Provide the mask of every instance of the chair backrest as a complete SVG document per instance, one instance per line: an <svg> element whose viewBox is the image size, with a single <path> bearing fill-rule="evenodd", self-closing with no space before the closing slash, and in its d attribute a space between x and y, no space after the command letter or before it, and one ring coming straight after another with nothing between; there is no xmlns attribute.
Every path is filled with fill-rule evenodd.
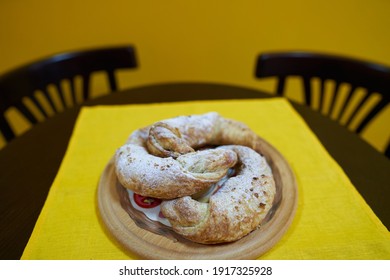
<svg viewBox="0 0 390 280"><path fill-rule="evenodd" d="M284 92L286 78L290 76L298 76L302 78L304 91L304 98L307 105L312 106L312 78L318 78L321 84L319 110L323 111L324 101L324 85L327 80L333 80L335 83L334 91L330 103L329 116L333 113L341 84L346 83L350 85L350 89L335 119L339 120L342 118L349 103L352 99L358 88L363 88L367 90L365 95L350 115L345 125L349 125L357 115L359 111L372 94L380 94L381 99L361 121L354 131L359 134L380 110L389 104L390 100L390 68L385 66L345 57L331 55L301 52L262 53L258 58L256 68L256 77L260 78L267 77L278 77L278 80L276 93L283 96Z"/></svg>
<svg viewBox="0 0 390 280"><path fill-rule="evenodd" d="M75 79L78 78L82 80L82 97L83 101L90 98L90 80L91 74L97 71L104 71L107 75L111 92L117 91L117 84L114 73L116 69L136 68L137 64L134 47L130 46L114 47L86 50L59 54L37 62L32 63L7 73L0 77L0 129L5 139L9 141L13 139L15 135L4 115L5 111L11 107L15 107L33 124L38 122L37 118L26 105L22 100L27 96L43 116L47 118L48 114L34 94L37 90L43 93L49 104L53 112L57 113L58 110L48 90L48 86L54 86L58 94L63 107L64 108L68 107L61 84L65 79L70 83L71 103L76 105L76 92Z"/></svg>
<svg viewBox="0 0 390 280"><path fill-rule="evenodd" d="M335 105L338 98L342 101L338 111L335 111L337 120L340 121L344 116L351 101L360 88L366 89L364 95L353 109L347 113L349 114L344 125L349 126L355 119L360 111L373 94L379 95L380 99L357 123L353 131L360 134L362 131L373 118L390 103L390 68L386 66L346 57L325 54L306 52L272 52L261 54L258 58L256 66L255 74L257 78L272 77L277 77L278 81L276 91L276 95L284 95L286 79L287 77L296 76L302 78L305 104L311 107L312 103L313 86L312 79L319 79L320 83L319 110L323 112L325 92L325 83L331 79L335 84L334 89L329 104L328 116L334 116ZM340 96L340 86L345 83L350 86L346 96ZM386 152L389 153L389 147Z"/></svg>

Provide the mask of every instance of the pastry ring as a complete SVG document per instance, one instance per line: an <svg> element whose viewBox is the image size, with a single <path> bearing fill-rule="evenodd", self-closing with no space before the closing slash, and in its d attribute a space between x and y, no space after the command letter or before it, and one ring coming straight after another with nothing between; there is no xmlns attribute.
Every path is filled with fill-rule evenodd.
<svg viewBox="0 0 390 280"><path fill-rule="evenodd" d="M199 243L210 244L234 241L243 237L259 226L271 208L275 194L275 184L271 170L264 157L255 151L258 136L243 123L223 118L218 114L213 112L202 115L183 116L159 122L147 127L137 130L131 134L126 144L118 149L115 156L115 172L120 183L125 187L140 195L162 199L161 210L172 226L173 230L188 239ZM198 198L206 192L210 195L205 197ZM214 189L218 185L222 187Z"/></svg>
<svg viewBox="0 0 390 280"><path fill-rule="evenodd" d="M256 134L245 125L239 122L223 118L218 114L213 112L202 115L183 116L159 122L153 125L137 130L131 134L126 144L118 149L115 156L115 169L118 179L123 186L141 195L164 199L171 199L191 195L205 190L225 176L230 168L236 164L237 156L233 151L225 149L215 149L195 150L208 146L231 144L239 144L251 147L255 144Z"/></svg>

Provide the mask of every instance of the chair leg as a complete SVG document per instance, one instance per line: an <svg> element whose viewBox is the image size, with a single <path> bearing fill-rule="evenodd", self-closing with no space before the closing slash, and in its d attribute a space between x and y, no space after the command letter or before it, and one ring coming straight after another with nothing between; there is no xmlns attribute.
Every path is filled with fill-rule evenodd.
<svg viewBox="0 0 390 280"><path fill-rule="evenodd" d="M279 77L277 84L277 89L276 91L277 95L282 96L283 96L284 92L285 84L286 77Z"/></svg>

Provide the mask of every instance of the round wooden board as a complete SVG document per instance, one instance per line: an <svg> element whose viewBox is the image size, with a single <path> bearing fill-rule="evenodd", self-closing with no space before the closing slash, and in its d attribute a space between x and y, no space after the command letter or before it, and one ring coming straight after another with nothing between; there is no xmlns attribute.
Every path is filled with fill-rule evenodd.
<svg viewBox="0 0 390 280"><path fill-rule="evenodd" d="M259 137L256 150L266 158L272 169L276 185L276 194L274 204L269 215L260 227L241 239L234 242L214 245L208 245L198 244L181 238L175 239L169 234L158 234L149 230L138 221L132 219L123 198L124 194L123 188L118 181L114 170L113 159L108 163L101 177L98 187L98 205L101 217L109 232L117 239L124 249L145 259L255 259L269 250L278 242L290 225L294 217L297 204L297 186L293 172L284 158L274 147Z"/></svg>

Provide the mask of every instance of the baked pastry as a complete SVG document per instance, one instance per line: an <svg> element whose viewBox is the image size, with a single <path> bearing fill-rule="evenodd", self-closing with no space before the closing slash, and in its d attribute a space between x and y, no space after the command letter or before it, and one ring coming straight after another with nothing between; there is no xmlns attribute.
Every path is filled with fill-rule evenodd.
<svg viewBox="0 0 390 280"><path fill-rule="evenodd" d="M182 116L162 121L147 127L137 130L131 134L126 144L118 149L115 158L115 166L117 177L123 186L141 195L154 197L162 199L169 199L191 195L203 191L218 181L226 175L230 167L235 165L237 156L232 151L217 149L213 149L198 151L196 149L212 145L239 144L251 147L255 144L256 134L245 125L239 122L223 118L218 113L212 112L202 115Z"/></svg>
<svg viewBox="0 0 390 280"><path fill-rule="evenodd" d="M225 182L220 189L211 195L208 202L200 202L188 196L172 200L163 201L161 205L162 212L169 221L175 231L186 238L199 243L210 244L234 241L243 237L258 227L271 208L275 194L275 183L271 171L264 158L251 149L246 147L233 145L220 148L233 151L238 154L238 162L236 168L236 174Z"/></svg>
<svg viewBox="0 0 390 280"><path fill-rule="evenodd" d="M210 244L234 241L246 235L258 227L271 208L275 194L275 184L271 170L264 158L255 151L258 137L248 126L240 122L223 118L218 114L213 112L201 115L182 116L158 122L152 125L134 131L123 146L118 149L115 156L115 171L120 184L139 195L162 199L161 210L170 223L174 231L188 239L199 243Z"/></svg>

